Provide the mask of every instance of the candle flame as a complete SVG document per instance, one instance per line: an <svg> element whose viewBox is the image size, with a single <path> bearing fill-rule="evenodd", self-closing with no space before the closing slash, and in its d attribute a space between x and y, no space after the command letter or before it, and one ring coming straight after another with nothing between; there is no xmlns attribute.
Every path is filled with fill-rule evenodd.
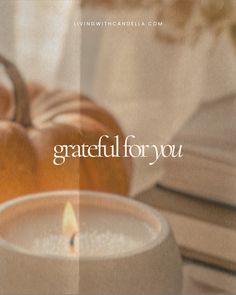
<svg viewBox="0 0 236 295"><path fill-rule="evenodd" d="M79 228L75 213L72 204L69 202L68 201L64 209L63 217L63 221L62 226L63 234L69 236L70 240L69 239L69 244L71 251L71 252L75 253L75 247L74 242L76 234L80 233L79 232Z"/></svg>

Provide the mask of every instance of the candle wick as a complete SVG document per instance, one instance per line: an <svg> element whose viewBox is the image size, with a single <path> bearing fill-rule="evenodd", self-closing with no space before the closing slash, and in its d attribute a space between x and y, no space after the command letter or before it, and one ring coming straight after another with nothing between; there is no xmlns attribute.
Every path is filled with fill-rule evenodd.
<svg viewBox="0 0 236 295"><path fill-rule="evenodd" d="M70 244L71 251L74 253L75 251L75 239L77 232L74 232L71 237L70 240L69 244Z"/></svg>

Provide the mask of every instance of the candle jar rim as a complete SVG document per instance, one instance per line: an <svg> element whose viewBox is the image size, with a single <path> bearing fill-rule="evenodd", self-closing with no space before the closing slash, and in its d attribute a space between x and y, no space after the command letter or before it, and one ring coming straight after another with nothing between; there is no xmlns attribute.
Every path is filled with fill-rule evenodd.
<svg viewBox="0 0 236 295"><path fill-rule="evenodd" d="M81 198L81 196L87 198L94 198L94 197L108 200L112 200L135 207L140 210L144 211L149 212L159 225L159 230L155 237L149 241L143 246L131 250L118 253L100 255L96 256L71 256L67 255L63 256L58 254L54 254L44 253L46 254L39 253L17 245L7 240L0 234L0 245L6 249L31 257L40 257L41 259L66 260L92 261L110 259L118 259L138 255L150 250L150 249L155 247L162 243L168 236L170 232L170 228L168 223L161 213L157 210L153 208L148 205L134 199L125 197L117 194L106 192L83 190L53 190L53 191L34 193L21 196L0 204L0 215L6 210L10 208L15 205L22 204L29 201L33 201L42 200L46 197L53 198L57 197L58 198L69 196L72 197L79 194Z"/></svg>

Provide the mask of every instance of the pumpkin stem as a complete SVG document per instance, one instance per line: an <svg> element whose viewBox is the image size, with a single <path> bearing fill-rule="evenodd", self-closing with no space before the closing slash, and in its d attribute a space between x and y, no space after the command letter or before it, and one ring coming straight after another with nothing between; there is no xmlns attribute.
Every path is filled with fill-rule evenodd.
<svg viewBox="0 0 236 295"><path fill-rule="evenodd" d="M14 104L15 102L14 113L12 119L12 121L14 121L20 124L25 127L28 127L32 125L31 117L30 114L29 95L26 84L25 83L21 75L15 65L9 61L4 57L0 54L0 62L4 68L8 76L12 83L14 92Z"/></svg>

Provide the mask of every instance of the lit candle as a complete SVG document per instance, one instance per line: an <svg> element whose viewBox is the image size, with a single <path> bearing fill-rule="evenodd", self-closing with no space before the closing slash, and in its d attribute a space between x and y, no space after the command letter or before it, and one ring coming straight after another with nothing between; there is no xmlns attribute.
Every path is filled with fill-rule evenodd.
<svg viewBox="0 0 236 295"><path fill-rule="evenodd" d="M64 209L62 231L64 234L59 233L56 228L52 234L51 228L49 233L47 229L42 231L37 238L31 240L31 242L20 239L14 234L10 240L15 241L19 244L19 240L21 240L21 246L27 247L37 253L41 253L55 255L68 255L75 254L84 257L107 256L116 254L120 254L137 249L145 245L149 241L153 240L158 233L159 229L155 230L145 222L129 214L119 214L116 210L109 208L101 208L97 206L83 206L83 209L76 215L70 202L68 202ZM34 230L28 222L27 226L23 225L24 231L24 237ZM51 224L50 220L46 221Z"/></svg>
<svg viewBox="0 0 236 295"><path fill-rule="evenodd" d="M143 204L124 198L102 193L69 191L39 194L17 199L4 204L0 207L0 281L1 288L0 294L13 293L36 294L40 293L47 294L57 293L62 294L70 293L75 294L81 293L118 294L128 293L132 294L166 292L179 292L181 283L180 259L175 242L167 224L164 219L159 213Z"/></svg>

